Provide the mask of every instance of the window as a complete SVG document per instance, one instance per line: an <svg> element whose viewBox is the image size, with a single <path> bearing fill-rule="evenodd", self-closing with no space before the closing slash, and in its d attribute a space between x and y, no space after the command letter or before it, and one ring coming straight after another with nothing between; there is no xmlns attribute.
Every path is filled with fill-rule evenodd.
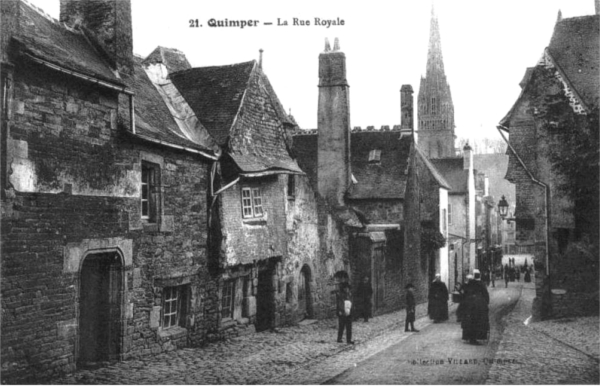
<svg viewBox="0 0 600 386"><path fill-rule="evenodd" d="M156 222L157 216L157 196L159 192L158 185L159 169L158 165L145 162L142 162L141 189L141 215L142 219L148 222Z"/></svg>
<svg viewBox="0 0 600 386"><path fill-rule="evenodd" d="M259 188L242 188L242 202L243 218L251 218L262 217L264 213L263 210L261 193Z"/></svg>
<svg viewBox="0 0 600 386"><path fill-rule="evenodd" d="M369 163L376 163L380 162L381 158L381 150L371 150L369 154L369 160L368 158Z"/></svg>
<svg viewBox="0 0 600 386"><path fill-rule="evenodd" d="M448 225L452 225L452 215L453 217L452 208L452 204L448 204Z"/></svg>
<svg viewBox="0 0 600 386"><path fill-rule="evenodd" d="M437 98L433 97L431 99L431 114L436 114L437 112L436 99Z"/></svg>
<svg viewBox="0 0 600 386"><path fill-rule="evenodd" d="M292 199L291 200L295 199L295 176L291 174L289 175L288 176L288 183L287 187L288 191L287 190L288 199Z"/></svg>
<svg viewBox="0 0 600 386"><path fill-rule="evenodd" d="M162 306L162 328L166 329L178 326L185 327L185 315L187 307L187 286L176 286L172 287L163 287Z"/></svg>
<svg viewBox="0 0 600 386"><path fill-rule="evenodd" d="M447 211L448 210L444 209L442 211L442 232L446 238L447 228Z"/></svg>
<svg viewBox="0 0 600 386"><path fill-rule="evenodd" d="M221 305L221 314L222 318L233 318L234 302L234 298L235 280L226 280L223 284L222 292Z"/></svg>

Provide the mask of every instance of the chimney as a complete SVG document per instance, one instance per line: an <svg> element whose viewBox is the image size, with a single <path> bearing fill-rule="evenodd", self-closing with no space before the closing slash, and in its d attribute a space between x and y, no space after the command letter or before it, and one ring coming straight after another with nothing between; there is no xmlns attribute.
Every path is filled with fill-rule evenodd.
<svg viewBox="0 0 600 386"><path fill-rule="evenodd" d="M131 4L130 0L60 0L60 21L72 27L80 27L94 43L100 47L106 54L111 65L119 71L128 74L133 74L133 50Z"/></svg>
<svg viewBox="0 0 600 386"><path fill-rule="evenodd" d="M262 69L263 57L263 49L259 49L259 62L258 66L261 70Z"/></svg>
<svg viewBox="0 0 600 386"><path fill-rule="evenodd" d="M596 15L600 15L600 0L595 0L595 13Z"/></svg>
<svg viewBox="0 0 600 386"><path fill-rule="evenodd" d="M345 54L339 50L339 41L335 39L334 50L332 50L328 40L326 39L324 52L319 55L319 84L318 113L318 191L333 206L344 206L344 196L351 184L350 155L350 134L351 130L349 104L349 88L346 78L346 61Z"/></svg>
<svg viewBox="0 0 600 386"><path fill-rule="evenodd" d="M468 141L465 146L463 148L463 168L464 170L468 170L472 169L473 165L473 158L472 149L469 144Z"/></svg>
<svg viewBox="0 0 600 386"><path fill-rule="evenodd" d="M400 91L401 97L401 121L400 138L406 135L414 135L413 114L413 90L411 85L406 84L401 87Z"/></svg>

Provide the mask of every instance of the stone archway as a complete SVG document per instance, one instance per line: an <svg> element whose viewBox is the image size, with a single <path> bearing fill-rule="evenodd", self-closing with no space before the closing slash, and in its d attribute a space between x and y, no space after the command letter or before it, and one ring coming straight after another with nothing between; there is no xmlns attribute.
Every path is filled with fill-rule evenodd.
<svg viewBox="0 0 600 386"><path fill-rule="evenodd" d="M120 255L115 251L88 254L83 260L80 272L80 277L78 355L77 362L79 366L91 366L108 361L119 360L122 349L121 345L122 337L121 319L122 313L123 263Z"/></svg>

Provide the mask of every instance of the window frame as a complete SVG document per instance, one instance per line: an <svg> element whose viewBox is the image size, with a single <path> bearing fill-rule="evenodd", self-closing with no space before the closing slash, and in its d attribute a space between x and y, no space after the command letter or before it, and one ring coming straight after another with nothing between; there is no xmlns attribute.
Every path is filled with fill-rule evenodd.
<svg viewBox="0 0 600 386"><path fill-rule="evenodd" d="M243 219L247 219L260 218L264 217L264 211L263 198L261 190L259 187L255 187L243 186L241 189L241 193L242 215Z"/></svg>
<svg viewBox="0 0 600 386"><path fill-rule="evenodd" d="M452 225L452 215L453 213L452 208L453 210L452 205L451 203L448 203L448 209L447 213L448 219L448 226Z"/></svg>
<svg viewBox="0 0 600 386"><path fill-rule="evenodd" d="M234 300L235 302L235 279L228 279L223 281L223 285L221 289L221 311L220 311L222 319L233 318L235 307Z"/></svg>
<svg viewBox="0 0 600 386"><path fill-rule="evenodd" d="M158 204L160 200L160 165L142 160L141 165L140 194L140 212L142 221L149 223L158 223ZM144 206L145 202L148 209L144 210Z"/></svg>
<svg viewBox="0 0 600 386"><path fill-rule="evenodd" d="M287 188L287 196L289 200L295 200L296 195L295 190L296 192L296 186L295 175L291 174L288 175Z"/></svg>
<svg viewBox="0 0 600 386"><path fill-rule="evenodd" d="M374 149L369 152L369 156L368 161L370 163L380 163L381 161L381 149Z"/></svg>
<svg viewBox="0 0 600 386"><path fill-rule="evenodd" d="M168 330L176 328L185 328L186 315L188 308L187 293L189 286L187 285L180 285L178 286L167 286L162 288L161 309L161 314L160 325L162 330Z"/></svg>

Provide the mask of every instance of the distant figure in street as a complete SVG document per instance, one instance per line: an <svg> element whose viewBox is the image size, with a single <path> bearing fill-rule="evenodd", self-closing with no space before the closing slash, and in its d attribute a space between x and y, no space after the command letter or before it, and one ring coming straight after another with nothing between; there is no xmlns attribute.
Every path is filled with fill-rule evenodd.
<svg viewBox="0 0 600 386"><path fill-rule="evenodd" d="M441 281L441 275L437 273L434 280L431 285L429 292L428 314L435 324L448 319L448 303L449 295L447 287L445 283Z"/></svg>
<svg viewBox="0 0 600 386"><path fill-rule="evenodd" d="M505 287L506 289L508 285L508 283L510 280L510 269L507 264L505 267L504 271Z"/></svg>
<svg viewBox="0 0 600 386"><path fill-rule="evenodd" d="M355 344L352 340L352 299L350 291L349 285L345 284L341 286L341 291L338 297L337 302L338 328L338 335L337 342L342 344L342 337L345 328L346 331L346 340L347 344Z"/></svg>
<svg viewBox="0 0 600 386"><path fill-rule="evenodd" d="M360 303L360 315L357 315L357 318L363 317L365 322L367 322L371 316L372 304L372 296L373 292L371 284L368 276L365 276L362 282L358 285L357 292L357 299Z"/></svg>
<svg viewBox="0 0 600 386"><path fill-rule="evenodd" d="M460 297L461 299L456 312L457 322L461 322L462 319L464 314L464 297L465 289L470 281L473 279L473 275L469 274L466 276L466 280L461 286L460 284L454 287L460 293Z"/></svg>
<svg viewBox="0 0 600 386"><path fill-rule="evenodd" d="M478 270L474 270L474 280L471 280L465 289L464 302L464 314L461 324L462 330L462 339L467 341L472 344L477 344L477 340L487 339L487 335L489 330L489 315L488 317L489 294L486 287L481 281L481 274Z"/></svg>
<svg viewBox="0 0 600 386"><path fill-rule="evenodd" d="M414 296L414 287L410 282L405 288L407 289L406 298L406 314L407 312L405 323L405 332L409 331L409 323L411 328L411 332L420 332L414 327L416 308L416 304Z"/></svg>
<svg viewBox="0 0 600 386"><path fill-rule="evenodd" d="M528 267L525 272L524 279L524 280L526 283L530 283L531 281L531 275L530 270Z"/></svg>

